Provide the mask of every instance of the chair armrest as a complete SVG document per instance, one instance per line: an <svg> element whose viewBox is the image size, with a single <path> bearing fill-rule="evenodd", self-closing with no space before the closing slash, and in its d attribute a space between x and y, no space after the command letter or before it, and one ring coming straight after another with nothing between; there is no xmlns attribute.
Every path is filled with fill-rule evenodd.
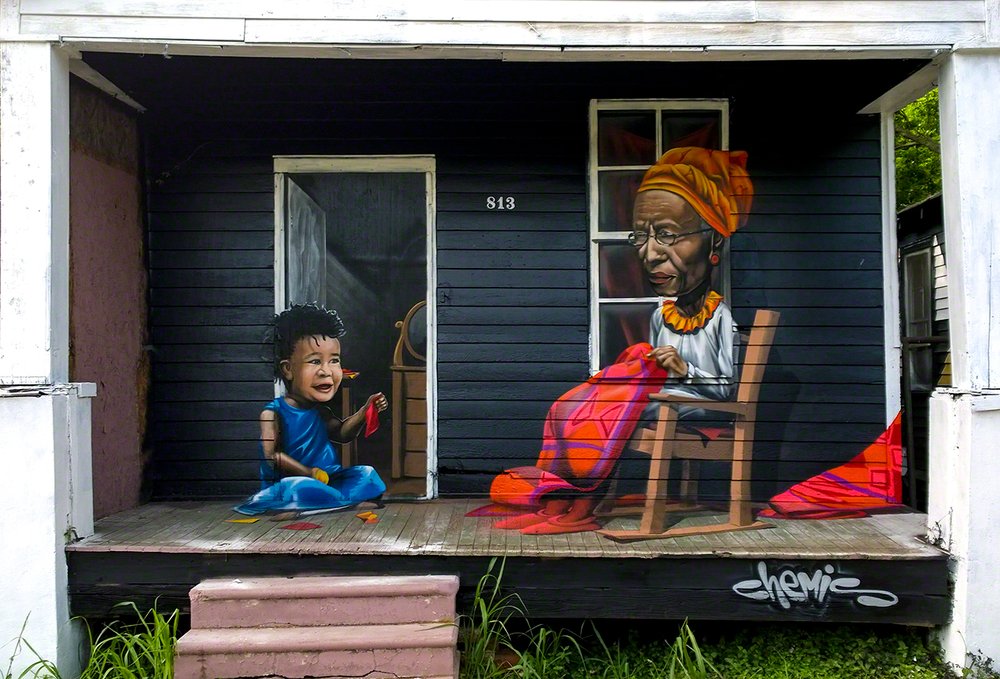
<svg viewBox="0 0 1000 679"><path fill-rule="evenodd" d="M711 411L731 413L739 415L746 415L751 404L740 402L717 401L688 397L657 393L649 394L650 401L658 403L675 403L696 406L702 409Z"/></svg>

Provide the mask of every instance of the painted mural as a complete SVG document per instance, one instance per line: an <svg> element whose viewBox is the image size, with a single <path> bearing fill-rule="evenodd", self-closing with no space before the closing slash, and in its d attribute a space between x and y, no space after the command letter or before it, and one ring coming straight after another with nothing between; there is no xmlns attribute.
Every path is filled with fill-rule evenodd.
<svg viewBox="0 0 1000 679"><path fill-rule="evenodd" d="M536 464L507 469L495 477L489 491L491 503L469 514L493 519L497 530L516 530L529 536L598 531L612 539L631 540L772 527L752 514L749 491L756 402L774 335L780 331L780 314L760 309L744 340L720 289L728 240L747 225L755 195L746 153L685 145L666 151L644 174L635 191L627 240L634 264L618 269L616 276L641 277L639 282L618 281L622 286L648 286L661 301L648 318L647 330L594 376L563 394L549 408ZM387 489L382 475L360 455L357 461L337 448L378 430L379 414L389 410L389 401L381 391L371 394L358 409L344 392L338 409L332 405L345 380L357 374L342 367L340 339L346 332L339 314L318 304L298 304L275 316L267 338L273 372L285 392L266 405L260 415L260 491L235 509L246 515L270 514L285 518L381 502ZM761 518L852 518L899 504L901 494L899 418L885 433L852 461L792 486L772 499ZM422 370L411 375L403 354L424 359L426 336L410 337L427 326L421 301L395 326L401 330L393 357L393 479L407 466L420 467L395 454L407 437L403 431L411 410L426 411ZM699 465L706 462L725 463L730 481L727 522L674 529L670 527L687 513L706 509L699 502ZM603 530L607 517L631 510L641 520L638 530ZM327 288L343 299L353 279ZM626 451L640 451L645 463L625 462ZM358 518L377 520L370 511ZM299 270L294 280L309 277Z"/></svg>
<svg viewBox="0 0 1000 679"><path fill-rule="evenodd" d="M491 504L471 512L471 516L496 517L495 528L534 536L600 530L603 516L612 514L617 505L640 504L641 525L638 530L601 532L612 539L630 540L771 527L751 517L749 487L755 402L779 317L777 313L759 312L745 355L747 384L739 386L740 337L728 306L715 286L726 240L746 224L754 196L745 153L696 147L671 148L645 173L635 195L629 239L647 283L663 301L650 317L647 340L627 346L613 363L557 400L547 414L539 458L534 466L511 468L497 476L490 487ZM794 487L775 498L766 513L769 518L844 518L900 502L898 420L888 432L852 462ZM693 465L709 460L732 461L728 523L670 531L666 513L696 509ZM623 451L630 447L642 450L647 438L652 438L645 496L630 497L619 490L616 480ZM678 492L686 497L671 498L671 475L681 476Z"/></svg>
<svg viewBox="0 0 1000 679"><path fill-rule="evenodd" d="M344 467L333 442L349 443L363 432L369 437L378 427L378 414L388 409L388 401L381 392L370 395L362 407L344 419L337 417L329 406L344 379L340 339L347 333L337 312L314 305L298 305L276 315L269 331L274 376L284 385L284 394L266 404L260 414L260 439L262 458L260 466L261 491L234 509L242 514L254 515L272 512L294 514L351 507L366 501L379 503L387 487L373 466L360 464Z"/></svg>

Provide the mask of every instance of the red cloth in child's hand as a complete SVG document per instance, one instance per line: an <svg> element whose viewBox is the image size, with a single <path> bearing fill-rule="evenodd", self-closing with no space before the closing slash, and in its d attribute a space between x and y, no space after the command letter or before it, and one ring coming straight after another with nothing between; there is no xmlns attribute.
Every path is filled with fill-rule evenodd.
<svg viewBox="0 0 1000 679"><path fill-rule="evenodd" d="M368 437L378 430L379 426L379 419L378 410L374 402L370 402L365 413L366 422L365 437Z"/></svg>

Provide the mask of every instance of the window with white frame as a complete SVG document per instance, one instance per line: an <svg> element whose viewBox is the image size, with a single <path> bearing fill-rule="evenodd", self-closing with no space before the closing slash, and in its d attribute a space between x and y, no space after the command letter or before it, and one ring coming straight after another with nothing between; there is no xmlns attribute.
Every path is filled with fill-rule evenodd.
<svg viewBox="0 0 1000 679"><path fill-rule="evenodd" d="M590 151L589 155L590 229L591 371L596 371L610 364L624 348L637 342L648 341L650 316L660 302L647 281L634 248L626 240L631 229L633 200L645 172L667 149L683 146L696 146L715 149L728 149L728 102L724 100L593 100L590 109ZM723 266L716 271L722 277L713 284L725 297L728 292L728 256L723 251Z"/></svg>

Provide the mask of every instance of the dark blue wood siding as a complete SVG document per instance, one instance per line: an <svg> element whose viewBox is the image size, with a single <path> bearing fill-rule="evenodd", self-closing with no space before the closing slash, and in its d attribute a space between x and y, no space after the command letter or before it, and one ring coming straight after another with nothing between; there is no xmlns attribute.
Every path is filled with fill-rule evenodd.
<svg viewBox="0 0 1000 679"><path fill-rule="evenodd" d="M512 64L477 62L268 61L87 55L91 61L145 105L149 177L151 337L154 348L151 439L153 488L159 498L239 496L255 488L257 413L273 389L257 343L273 308L273 154L433 154L437 159L438 455L441 493L485 493L492 475L503 468L535 462L546 411L552 400L588 375L587 110L591 98L731 98L731 147L747 150L756 194L750 222L733 240L731 305L738 322L747 325L758 307L779 310L783 316L763 390L754 467L757 499L852 456L881 431L885 418L878 120L854 113L916 65L893 61L784 64ZM487 195L514 196L518 209L497 213L484 209Z"/></svg>

